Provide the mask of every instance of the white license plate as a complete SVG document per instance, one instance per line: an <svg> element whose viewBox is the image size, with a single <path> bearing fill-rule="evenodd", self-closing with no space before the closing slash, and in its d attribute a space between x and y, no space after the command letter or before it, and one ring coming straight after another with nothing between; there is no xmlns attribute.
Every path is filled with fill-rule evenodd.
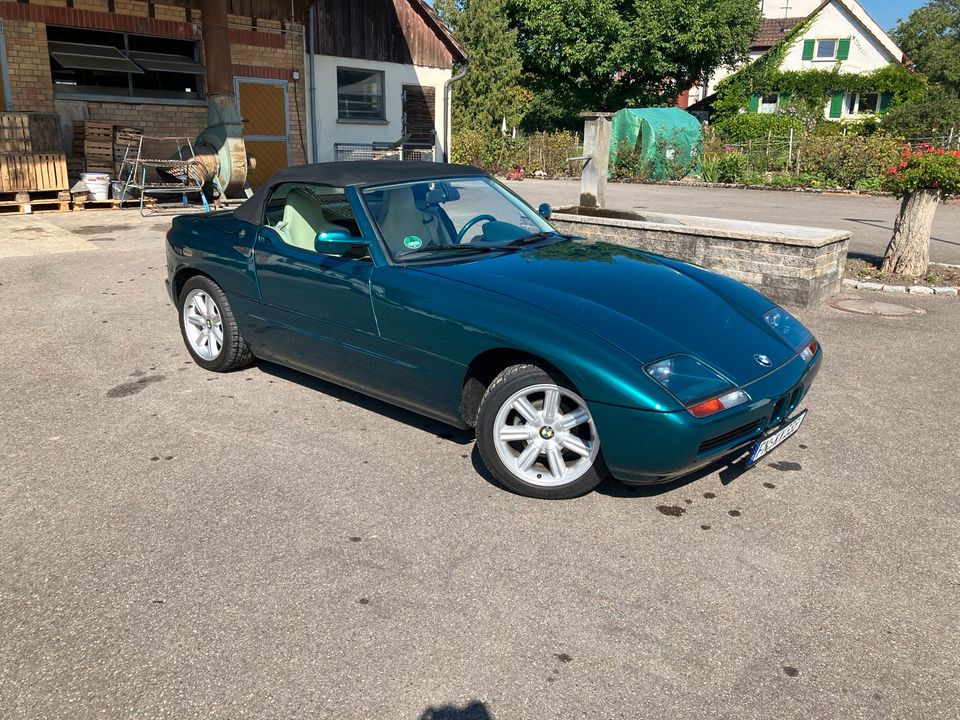
<svg viewBox="0 0 960 720"><path fill-rule="evenodd" d="M747 464L747 468L752 466L788 439L798 432L808 412L805 410L797 416L783 425L774 433L758 441L754 446Z"/></svg>

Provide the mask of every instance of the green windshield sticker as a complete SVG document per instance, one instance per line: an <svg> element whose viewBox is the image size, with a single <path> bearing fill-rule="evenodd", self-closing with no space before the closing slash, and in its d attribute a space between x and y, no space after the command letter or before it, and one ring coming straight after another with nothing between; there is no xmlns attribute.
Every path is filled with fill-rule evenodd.
<svg viewBox="0 0 960 720"><path fill-rule="evenodd" d="M411 235L406 237L403 241L404 246L409 249L414 250L421 248L423 244L421 237Z"/></svg>

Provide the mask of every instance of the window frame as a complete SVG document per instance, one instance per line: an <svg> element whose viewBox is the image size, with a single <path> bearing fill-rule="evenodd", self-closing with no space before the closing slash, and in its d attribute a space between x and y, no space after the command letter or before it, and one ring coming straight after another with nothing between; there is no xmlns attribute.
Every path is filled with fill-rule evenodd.
<svg viewBox="0 0 960 720"><path fill-rule="evenodd" d="M47 42L94 46L100 44L83 40L83 33L109 34L122 38L123 48L116 48L119 53L140 69L140 73L120 71L106 71L113 75L126 77L125 86L71 85L57 81L54 77L54 63L58 62L48 47L47 55L55 99L147 104L207 105L205 89L206 71L199 59L200 43L195 40L172 38L156 35L48 24L46 35ZM139 52L157 55L169 54L150 51L131 50L131 38L149 38L157 40L174 40L178 43L189 44L192 50L192 59L200 72L177 72L161 70L147 70L139 66L130 54ZM193 75L196 79L196 92L151 91L135 87L133 76L152 72L180 75ZM79 33L81 38L50 40L50 29ZM170 59L191 57L182 53L169 53Z"/></svg>
<svg viewBox="0 0 960 720"><path fill-rule="evenodd" d="M342 123L386 123L386 85L385 70L342 65L336 65L337 109L337 122ZM341 93L340 71L349 71L377 75L379 79L379 116L375 117L368 115L355 117L343 114L341 108L341 95L358 95L347 93Z"/></svg>
<svg viewBox="0 0 960 720"><path fill-rule="evenodd" d="M837 37L827 37L823 38L817 38L815 42L813 58L812 58L814 62L833 62L837 60L841 38ZM833 53L830 57L820 55L820 47L823 42L834 42Z"/></svg>
<svg viewBox="0 0 960 720"><path fill-rule="evenodd" d="M774 114L778 111L780 102L780 93L769 93L764 95L761 95L759 99L757 113L760 114ZM765 99L773 97L774 101L772 105L772 109L765 110L764 108L771 108L770 103L764 103Z"/></svg>
<svg viewBox="0 0 960 720"><path fill-rule="evenodd" d="M879 92L870 92L866 93L852 92L847 94L847 101L844 106L848 116L870 115L871 114L875 115L880 113L880 107L882 103L883 93ZM862 106L862 101L864 96L872 95L876 97L876 101L873 108L865 110Z"/></svg>

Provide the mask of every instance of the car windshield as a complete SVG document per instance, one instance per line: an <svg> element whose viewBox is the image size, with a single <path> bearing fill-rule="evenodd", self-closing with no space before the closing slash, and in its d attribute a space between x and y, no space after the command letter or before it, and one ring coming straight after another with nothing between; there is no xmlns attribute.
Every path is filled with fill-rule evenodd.
<svg viewBox="0 0 960 720"><path fill-rule="evenodd" d="M506 250L527 240L546 242L558 236L546 220L492 179L485 177L423 181L368 188L363 191L364 199L394 259L404 261L450 260Z"/></svg>

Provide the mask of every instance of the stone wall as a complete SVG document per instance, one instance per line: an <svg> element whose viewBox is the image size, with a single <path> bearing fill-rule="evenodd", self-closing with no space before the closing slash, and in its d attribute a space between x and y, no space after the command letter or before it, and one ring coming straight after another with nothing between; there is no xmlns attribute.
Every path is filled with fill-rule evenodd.
<svg viewBox="0 0 960 720"><path fill-rule="evenodd" d="M804 307L816 306L840 291L850 233L824 229L676 215L647 214L643 215L572 208L555 212L550 221L559 231L637 248L697 265L748 284L778 303Z"/></svg>

